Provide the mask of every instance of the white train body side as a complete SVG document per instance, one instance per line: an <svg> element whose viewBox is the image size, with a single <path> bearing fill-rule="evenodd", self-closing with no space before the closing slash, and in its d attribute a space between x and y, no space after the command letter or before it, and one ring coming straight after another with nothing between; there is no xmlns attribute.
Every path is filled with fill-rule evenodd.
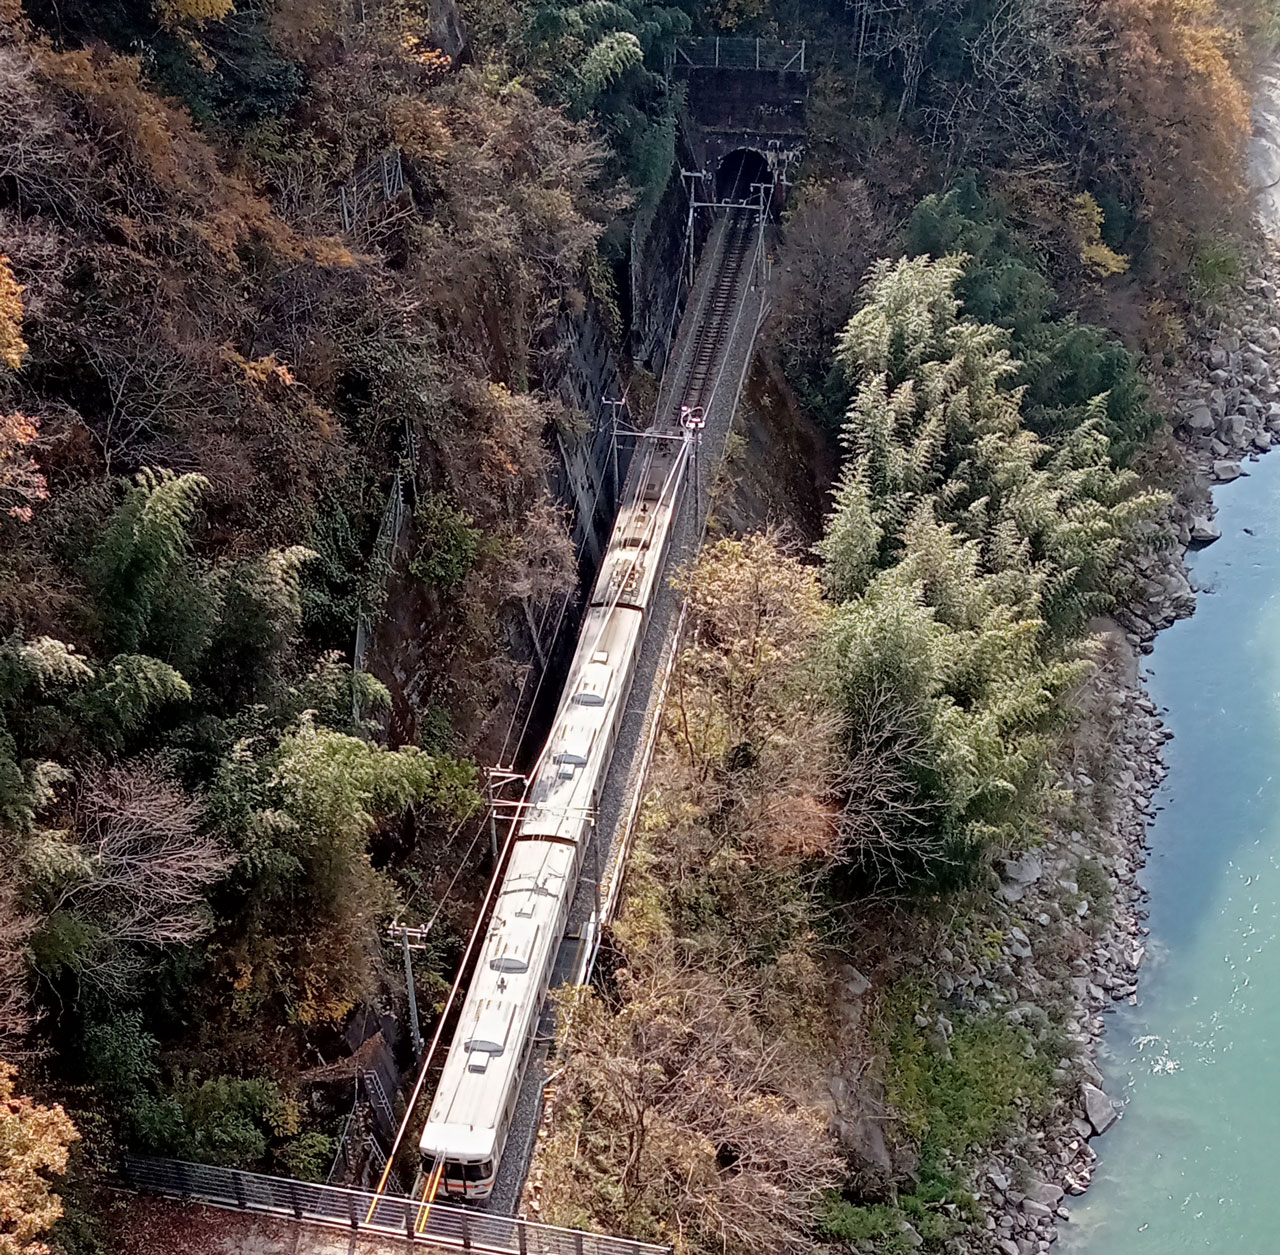
<svg viewBox="0 0 1280 1255"><path fill-rule="evenodd" d="M589 840L593 820L628 697L649 612L662 570L690 451L688 438L677 428L666 437L642 441L591 597L548 743L532 775L491 920L419 1146L424 1163L445 1159L443 1183L447 1195L479 1199L491 1193Z"/></svg>

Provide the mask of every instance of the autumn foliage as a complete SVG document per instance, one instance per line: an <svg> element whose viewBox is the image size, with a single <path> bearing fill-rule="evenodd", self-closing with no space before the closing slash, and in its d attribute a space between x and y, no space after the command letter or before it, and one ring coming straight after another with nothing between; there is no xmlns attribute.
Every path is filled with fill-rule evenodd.
<svg viewBox="0 0 1280 1255"><path fill-rule="evenodd" d="M389 996L381 928L400 900L395 868L461 821L476 802L466 753L505 719L516 673L507 624L562 598L574 582L574 554L550 490L549 429L566 317L618 194L600 178L605 154L587 126L478 68L460 68L431 44L413 6L131 0L46 7L35 1L0 33L0 853L14 874L0 917L5 1047L54 1042L51 1067L85 1079L117 1135L133 1146L278 1168L331 1158L330 1130L298 1115L298 1074L334 1047L353 1008ZM399 534L383 521L404 501Z"/></svg>
<svg viewBox="0 0 1280 1255"><path fill-rule="evenodd" d="M0 359L11 369L18 370L28 347L21 335L22 307L22 288L14 278L7 257L0 255Z"/></svg>
<svg viewBox="0 0 1280 1255"><path fill-rule="evenodd" d="M62 1203L52 1190L50 1178L66 1172L69 1148L80 1136L60 1106L44 1106L15 1091L13 1066L0 1061L0 1252L4 1255L50 1255L50 1246L40 1239L62 1215Z"/></svg>
<svg viewBox="0 0 1280 1255"><path fill-rule="evenodd" d="M1104 160L1113 146L1116 158L1129 160L1123 176L1132 180L1168 265L1188 256L1195 234L1220 226L1224 209L1232 210L1243 202L1243 155L1250 131L1250 97L1242 73L1245 50L1231 14L1210 0L1104 0L1095 11L1102 38L1083 68L1095 87L1088 101L1091 125L1100 129L1092 141Z"/></svg>

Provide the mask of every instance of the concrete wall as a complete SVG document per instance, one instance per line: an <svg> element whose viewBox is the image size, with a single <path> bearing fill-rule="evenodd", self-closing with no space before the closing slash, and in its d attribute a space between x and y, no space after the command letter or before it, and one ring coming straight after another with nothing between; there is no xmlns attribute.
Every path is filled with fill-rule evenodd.
<svg viewBox="0 0 1280 1255"><path fill-rule="evenodd" d="M689 195L680 171L694 168L694 156L682 139L677 148L675 164L658 204L648 218L638 218L632 232L630 277L631 301L630 353L633 361L660 376L688 293L689 266L685 248L688 226ZM694 245L699 249L706 233L707 223L696 220Z"/></svg>
<svg viewBox="0 0 1280 1255"><path fill-rule="evenodd" d="M809 75L795 70L758 71L729 68L698 68L686 70L687 100L686 132L694 168L704 171L711 181L725 158L736 149L747 148L763 153L778 183L774 198L774 209L783 207L788 186L803 154Z"/></svg>
<svg viewBox="0 0 1280 1255"><path fill-rule="evenodd" d="M619 481L625 477L630 448L619 447L616 468L613 448L611 407L604 402L623 396L623 379L604 315L592 301L581 316L563 315L556 327L556 364L544 384L580 422L580 428L558 426L553 437L558 457L552 488L560 501L574 512L573 540L585 569L593 573L598 566L616 507Z"/></svg>

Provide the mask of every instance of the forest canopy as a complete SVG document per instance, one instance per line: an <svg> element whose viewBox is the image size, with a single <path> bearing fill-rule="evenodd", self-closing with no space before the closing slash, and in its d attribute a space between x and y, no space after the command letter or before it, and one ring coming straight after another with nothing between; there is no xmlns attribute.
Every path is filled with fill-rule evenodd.
<svg viewBox="0 0 1280 1255"><path fill-rule="evenodd" d="M805 153L777 227L774 306L761 359L785 405L812 420L837 477L816 548L781 531L718 538L678 580L692 624L677 662L615 964L597 989L566 998L547 1154L559 1172L545 1214L703 1250L769 1252L881 1239L899 1220L835 1198L849 1176L819 1099L823 1043L839 1032L826 997L841 929L873 903L922 904L980 885L991 862L1039 839L1072 694L1093 665L1090 624L1125 597L1133 559L1159 541L1169 501L1148 479L1161 424L1160 383L1198 315L1241 274L1251 78L1280 31L1267 0L1029 0L1025 3L715 0L0 0L0 858L0 1189L19 1250L92 1255L80 1186L120 1148L324 1180L345 1114L312 1098L331 1067L395 1020L405 995L387 923L442 918L419 975L425 1009L452 975L475 903L444 901L461 873L454 839L481 807L480 770L513 733L540 623L558 622L589 572L560 496L584 418L569 378L581 355L610 360L638 396L652 364L631 361L632 280L686 159L674 42L688 34L812 40ZM902 1123L922 1154L963 1156L1046 1086L1020 1030L961 1024L949 1068L922 1059L910 988L884 1014L914 1087ZM947 1123L922 1097L991 1069L1010 1091ZM957 1190L925 1175L915 1217L933 1250L946 1243Z"/></svg>

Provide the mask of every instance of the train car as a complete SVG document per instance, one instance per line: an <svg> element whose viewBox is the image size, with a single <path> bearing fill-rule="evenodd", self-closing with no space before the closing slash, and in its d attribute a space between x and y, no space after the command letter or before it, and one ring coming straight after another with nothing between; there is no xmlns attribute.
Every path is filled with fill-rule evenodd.
<svg viewBox="0 0 1280 1255"><path fill-rule="evenodd" d="M443 1160L442 1186L447 1195L467 1199L486 1198L493 1189L559 946L564 934L603 785L632 683L648 615L662 570L691 448L689 433L676 426L648 439L631 475L590 600L551 735L531 777L484 943L420 1142L421 1159L428 1174Z"/></svg>

